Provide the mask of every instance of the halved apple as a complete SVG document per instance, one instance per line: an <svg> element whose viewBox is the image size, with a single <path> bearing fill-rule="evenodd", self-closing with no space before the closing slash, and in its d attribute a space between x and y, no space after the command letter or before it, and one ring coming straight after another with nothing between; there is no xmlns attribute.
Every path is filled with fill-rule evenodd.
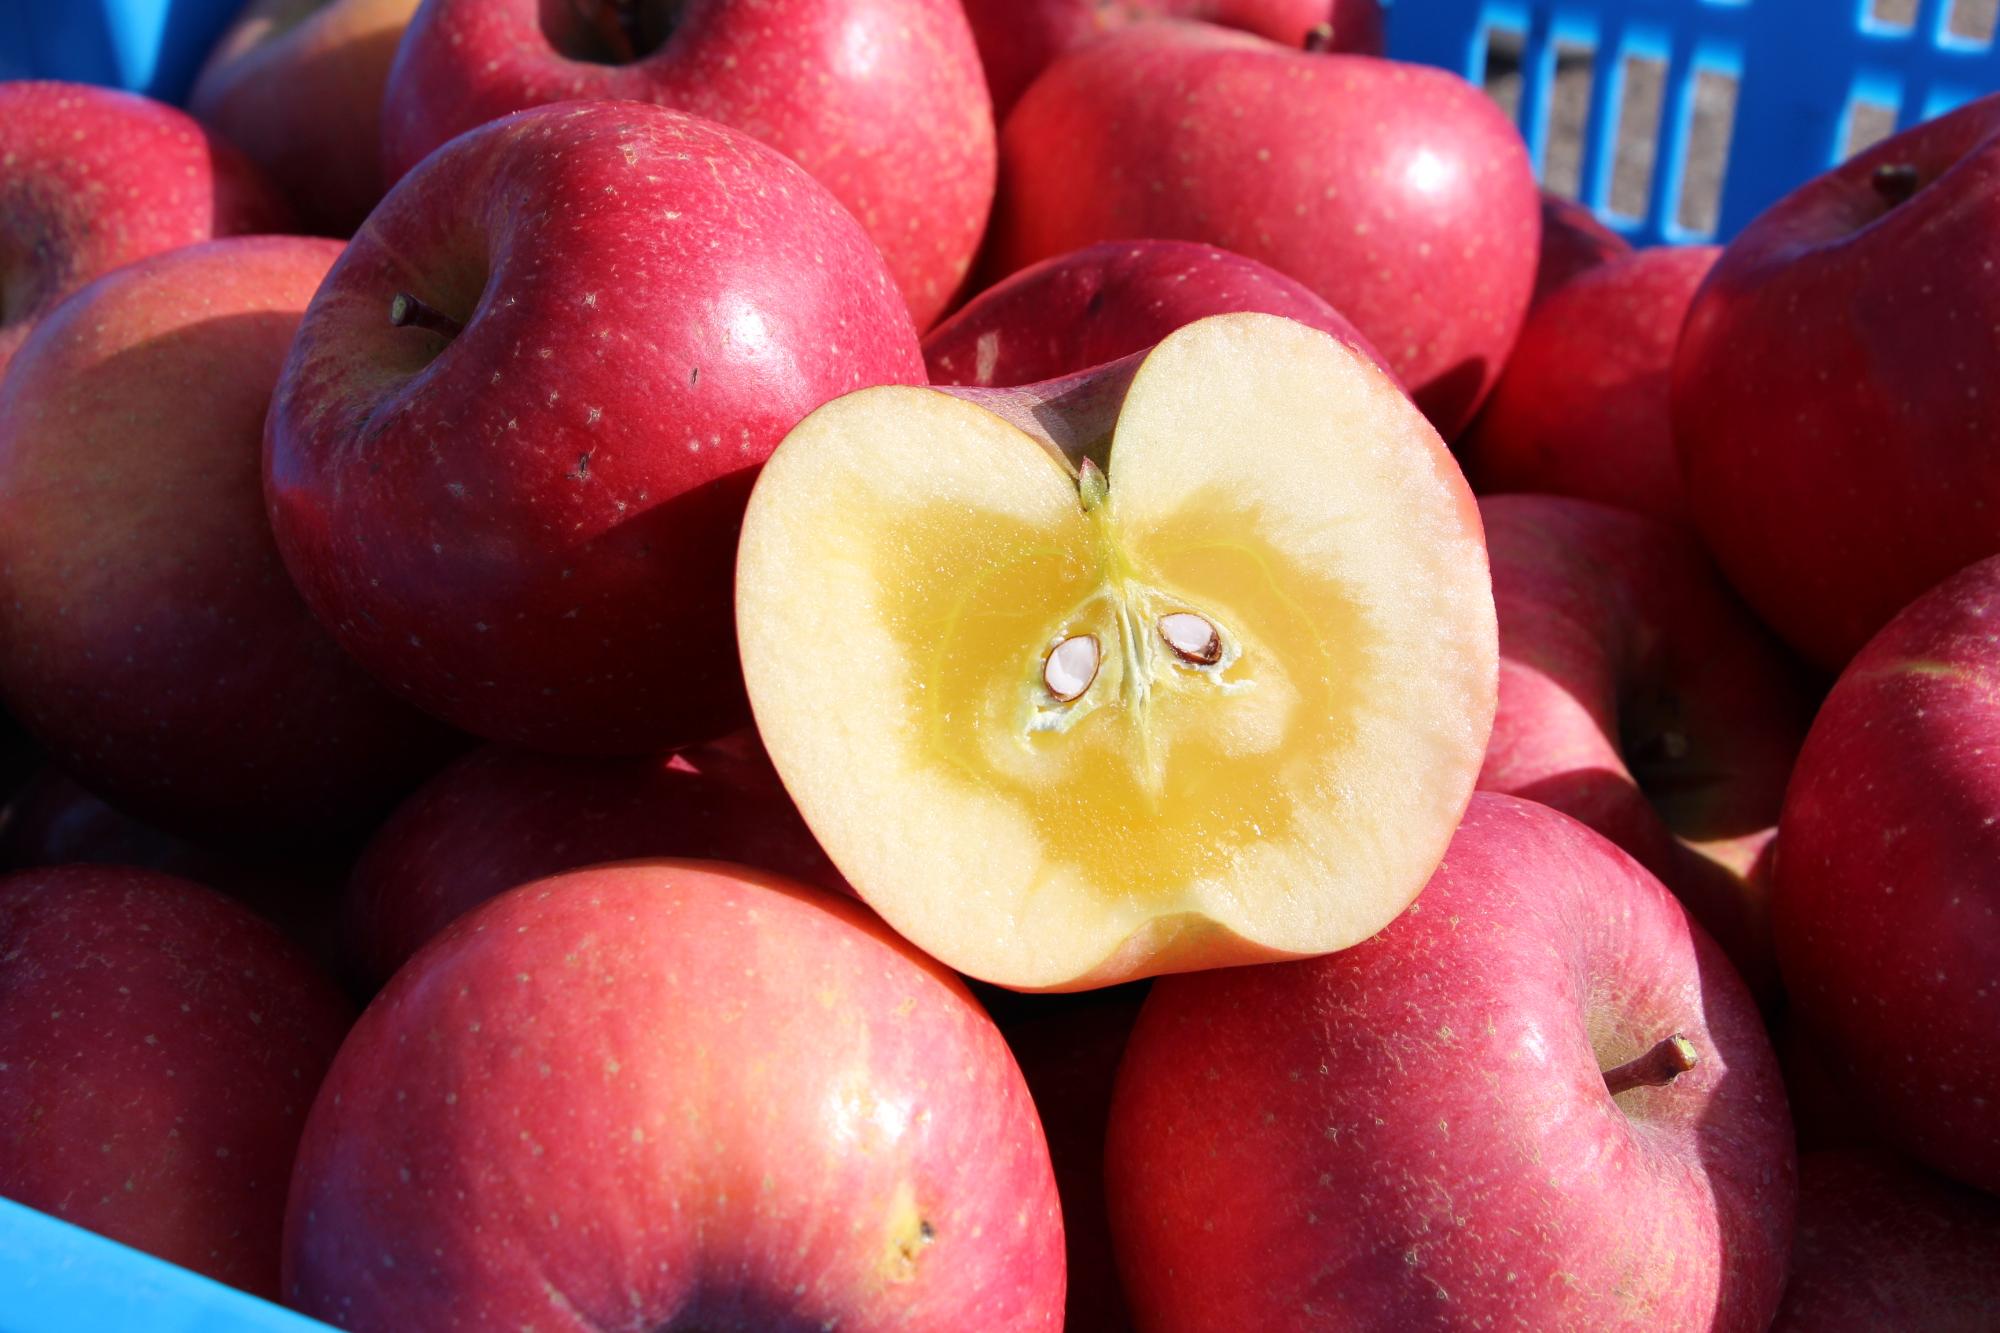
<svg viewBox="0 0 2000 1333"><path fill-rule="evenodd" d="M1373 934L1410 903L1438 863L1473 789L1495 710L1498 636L1480 517L1457 466L1425 418L1381 370L1324 333L1273 315L1233 314L1196 321L1144 353L1062 380L1007 390L877 387L835 399L797 425L765 467L749 505L737 563L739 638L752 706L773 761L816 835L861 896L914 943L966 974L1019 989L1081 989L1151 974L1333 952Z"/></svg>

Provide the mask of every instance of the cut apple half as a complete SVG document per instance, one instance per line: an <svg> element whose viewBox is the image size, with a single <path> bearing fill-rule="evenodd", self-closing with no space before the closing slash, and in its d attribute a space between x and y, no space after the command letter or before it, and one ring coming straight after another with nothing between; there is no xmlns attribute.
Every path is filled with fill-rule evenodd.
<svg viewBox="0 0 2000 1333"><path fill-rule="evenodd" d="M739 549L737 605L743 664L761 736L808 823L857 892L912 942L962 973L1023 990L1081 989L1158 973L1328 953L1373 935L1414 898L1439 861L1472 792L1495 711L1498 636L1480 517L1457 466L1425 418L1381 370L1328 335L1277 316L1233 313L1188 324L1148 351L1068 379L1008 390L872 387L826 404L793 430L765 467L750 502Z"/></svg>

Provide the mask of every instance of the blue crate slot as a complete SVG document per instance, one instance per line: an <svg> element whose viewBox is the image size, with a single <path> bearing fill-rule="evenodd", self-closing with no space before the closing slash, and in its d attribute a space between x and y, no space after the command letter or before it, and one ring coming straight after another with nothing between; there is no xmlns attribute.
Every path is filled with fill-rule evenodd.
<svg viewBox="0 0 2000 1333"><path fill-rule="evenodd" d="M54 79L114 86L175 103L184 97L204 58L245 0L0 0L0 79Z"/></svg>
<svg viewBox="0 0 2000 1333"><path fill-rule="evenodd" d="M322 1324L0 1197L0 1333L335 1333Z"/></svg>
<svg viewBox="0 0 2000 1333"><path fill-rule="evenodd" d="M1875 19L1873 0L1390 0L1389 51L1396 58L1440 65L1482 82L1495 34L1507 34L1521 45L1522 83L1519 120L1539 173L1545 172L1558 47L1591 52L1592 78L1578 196L1612 227L1641 244L1725 241L1776 199L1846 157L1856 105L1869 102L1890 110L1901 129L2000 88L2000 44L1953 34L1950 25L1953 0L1918 0L1914 22L1902 27ZM1613 212L1610 195L1628 60L1655 60L1665 67L1665 97L1645 211L1633 217ZM1735 105L1717 227L1696 229L1681 222L1696 80L1704 72L1736 83Z"/></svg>

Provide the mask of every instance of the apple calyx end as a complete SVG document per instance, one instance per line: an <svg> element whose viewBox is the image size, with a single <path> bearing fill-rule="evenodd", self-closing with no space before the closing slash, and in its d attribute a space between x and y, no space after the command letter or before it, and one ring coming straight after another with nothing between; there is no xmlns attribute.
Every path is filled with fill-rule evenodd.
<svg viewBox="0 0 2000 1333"><path fill-rule="evenodd" d="M1876 193L1891 209L1906 202L1922 188L1922 182L1917 167L1907 162L1893 162L1878 166L1871 175L1870 184Z"/></svg>
<svg viewBox="0 0 2000 1333"><path fill-rule="evenodd" d="M1334 39L1334 30L1331 22L1322 22L1308 31L1301 44L1302 51L1308 54L1322 54L1332 50Z"/></svg>
<svg viewBox="0 0 2000 1333"><path fill-rule="evenodd" d="M1080 465L1077 486L1084 513L1096 512L1108 497L1109 487L1108 478L1093 459L1085 457Z"/></svg>
<svg viewBox="0 0 2000 1333"><path fill-rule="evenodd" d="M1699 1051L1683 1034L1675 1033L1662 1040L1640 1056L1604 1072L1603 1077L1608 1091L1612 1097L1636 1087L1660 1087L1674 1082L1678 1076L1695 1068L1699 1062Z"/></svg>
<svg viewBox="0 0 2000 1333"><path fill-rule="evenodd" d="M457 337L465 327L458 321L408 292L398 292L391 301L388 320L394 328L412 327L436 334L449 340Z"/></svg>

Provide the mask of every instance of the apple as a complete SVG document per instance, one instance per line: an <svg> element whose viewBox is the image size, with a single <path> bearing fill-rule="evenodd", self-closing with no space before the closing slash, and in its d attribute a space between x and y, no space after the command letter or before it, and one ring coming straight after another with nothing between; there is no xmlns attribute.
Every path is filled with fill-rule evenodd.
<svg viewBox="0 0 2000 1333"><path fill-rule="evenodd" d="M204 64L188 100L192 114L246 152L287 193L308 226L339 237L351 234L385 191L380 155L380 109L397 46L420 0L253 0L224 34Z"/></svg>
<svg viewBox="0 0 2000 1333"><path fill-rule="evenodd" d="M1886 140L1793 192L1732 240L1693 302L1675 359L1671 387L1673 426L1690 509L1717 561L1756 611L1803 654L1836 671L1901 608L1948 575L2000 548L2000 454L1989 446L2000 430L2000 338L2000 194L1988 185L2000 166L2000 96L1989 96Z"/></svg>
<svg viewBox="0 0 2000 1333"><path fill-rule="evenodd" d="M643 857L672 856L739 861L843 892L846 887L810 834L752 735L694 748L666 758L594 759L549 756L495 746L475 752L443 772L412 796L378 832L353 870L344 905L344 933L358 979L371 993L427 941L467 910L506 890L544 876L597 863Z"/></svg>
<svg viewBox="0 0 2000 1333"><path fill-rule="evenodd" d="M140 96L77 84L30 81L0 82L0 283L0 372L37 322L64 297L111 269L153 254L230 233L285 231L291 214L240 151L209 135L197 122L178 110Z"/></svg>
<svg viewBox="0 0 2000 1333"><path fill-rule="evenodd" d="M1385 361L1345 317L1304 286L1261 263L1209 246L1167 239L1100 243L1029 266L980 294L925 336L922 347L933 385L1016 386L1073 374L1148 348L1182 325L1209 315L1251 310L1284 316L1326 331L1388 370Z"/></svg>
<svg viewBox="0 0 2000 1333"><path fill-rule="evenodd" d="M98 279L41 320L0 385L0 687L9 708L62 766L116 805L180 834L268 842L322 839L374 819L460 746L456 736L393 699L337 648L287 580L263 505L261 443L266 410L300 316L339 250L337 242L292 237L230 237L149 257Z"/></svg>
<svg viewBox="0 0 2000 1333"><path fill-rule="evenodd" d="M808 417L773 454L749 503L737 563L738 632L758 732L808 825L857 893L917 946L965 974L1019 990L1084 990L1154 973L1329 952L1374 934L1422 888L1467 801L1490 730L1497 664L1492 599L1477 509L1440 438L1381 369L1328 334L1277 316L1242 312L1195 321L1144 352L1075 377L1012 389L882 387L845 396Z"/></svg>
<svg viewBox="0 0 2000 1333"><path fill-rule="evenodd" d="M967 273L990 211L996 173L993 113L973 38L958 0L776 0L751 5L725 0L431 0L420 9L398 53L382 112L384 165L392 181L452 137L509 112L553 101L600 98L653 102L731 126L778 150L811 173L858 219L882 253L918 327L940 315ZM807 246L792 263L813 262Z"/></svg>
<svg viewBox="0 0 2000 1333"><path fill-rule="evenodd" d="M1894 1146L1965 1182L2000 1193L2000 834L2000 750L1991 741L2000 720L2000 646L1992 628L2000 612L2000 556L1962 570L1899 614L1850 662L1813 722L1785 798L1772 909L1778 960L1797 1015L1836 1078Z"/></svg>
<svg viewBox="0 0 2000 1333"><path fill-rule="evenodd" d="M1382 54L1384 20L1380 0L965 0L965 9L975 37L997 116L1003 119L1038 74L1058 56L1126 24L1160 18L1199 20L1251 32L1297 48L1311 38L1319 48L1374 56Z"/></svg>
<svg viewBox="0 0 2000 1333"><path fill-rule="evenodd" d="M311 1115L295 1172L286 1227L286 1299L351 1331L519 1327L549 1320L582 1328L1058 1330L1064 1293L1062 1224L1046 1146L1029 1094L1001 1036L959 983L848 900L759 872L712 863L653 861L577 871L518 888L460 919L398 974L346 1042Z"/></svg>
<svg viewBox="0 0 2000 1333"><path fill-rule="evenodd" d="M1778 1305L1794 1218L1794 1153L1782 1084L1754 1004L1719 951L1648 872L1584 826L1535 803L1478 794L1438 873L1408 911L1377 936L1332 958L1164 979L1153 986L1117 1075L1106 1149L1106 1184L1114 1241L1138 1328L1172 1330L1480 1327L1763 1331Z"/></svg>
<svg viewBox="0 0 2000 1333"><path fill-rule="evenodd" d="M1522 494L1481 500L1499 622L1500 701L1479 787L1540 802L1570 814L1621 846L1662 880L1720 943L1759 997L1774 1000L1778 984L1769 917L1769 855L1788 778L1811 717L1813 698L1780 645L1743 609L1690 535L1661 521L1588 501Z"/></svg>
<svg viewBox="0 0 2000 1333"><path fill-rule="evenodd" d="M349 1002L276 928L211 890L178 878L133 868L75 866L22 872L0 878L0 1156L0 1194L229 1284L271 1297L279 1292L281 1225L293 1158L315 1091L353 1017Z"/></svg>
<svg viewBox="0 0 2000 1333"><path fill-rule="evenodd" d="M1596 500L1683 524L1690 523L1670 422L1668 382L1680 329L1696 290L1720 253L1715 247L1659 247L1612 259L1578 274L1531 310L1507 367L1459 451L1469 478L1478 492L1543 492Z"/></svg>
<svg viewBox="0 0 2000 1333"><path fill-rule="evenodd" d="M1836 1079L1796 1016L1788 1010L1770 1021L1773 1046L1778 1056L1801 1153L1843 1149L1872 1149L1880 1147L1881 1135L1869 1124L1865 1113L1842 1082Z"/></svg>
<svg viewBox="0 0 2000 1333"><path fill-rule="evenodd" d="M1630 242L1600 221L1594 213L1582 204L1544 190L1541 194L1541 243L1532 303L1537 305L1572 278L1599 265L1634 252Z"/></svg>
<svg viewBox="0 0 2000 1333"><path fill-rule="evenodd" d="M265 485L280 550L307 601L348 651L405 698L484 738L565 753L648 754L725 733L745 720L731 621L730 578L736 533L755 470L789 427L823 401L861 386L923 379L918 340L878 252L840 205L797 166L743 134L677 112L635 103L597 102L538 107L466 134L395 186L333 267L302 322L270 412Z"/></svg>
<svg viewBox="0 0 2000 1333"><path fill-rule="evenodd" d="M1141 237L1178 238L1217 245L1271 265L1327 299L1378 347L1446 439L1455 439L1501 370L1528 307L1537 261L1540 196L1517 128L1481 91L1447 71L1365 57L1305 52L1213 25L1160 21L1120 29L1057 60L1025 94L1003 126L992 260L1002 274L1093 242Z"/></svg>
<svg viewBox="0 0 2000 1333"><path fill-rule="evenodd" d="M2000 1307L2000 1201L1941 1179L1885 1156L1843 1152L1807 1154L1801 1158L1798 1223L1791 1278L1772 1333L1827 1333L1831 1330L1906 1329L1934 1333L1991 1333Z"/></svg>

